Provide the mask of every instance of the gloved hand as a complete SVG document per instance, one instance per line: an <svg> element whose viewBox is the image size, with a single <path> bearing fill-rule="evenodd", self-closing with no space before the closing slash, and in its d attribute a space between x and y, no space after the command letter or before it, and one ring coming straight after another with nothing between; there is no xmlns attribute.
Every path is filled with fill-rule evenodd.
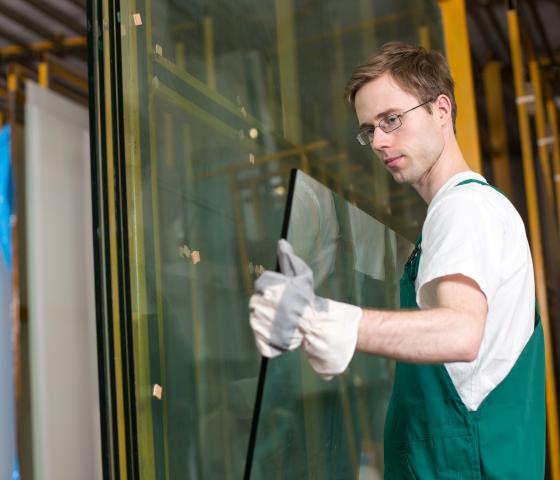
<svg viewBox="0 0 560 480"><path fill-rule="evenodd" d="M353 356L357 340L358 326L362 316L361 308L351 305L322 298L315 295L313 288L313 273L302 259L295 255L291 246L286 240L280 240L278 244L278 257L281 273L266 271L255 281L255 291L250 300L250 322L255 335L257 347L263 356L272 358L287 350L292 350L302 344L305 353L313 369L324 378L329 379L345 370Z"/></svg>

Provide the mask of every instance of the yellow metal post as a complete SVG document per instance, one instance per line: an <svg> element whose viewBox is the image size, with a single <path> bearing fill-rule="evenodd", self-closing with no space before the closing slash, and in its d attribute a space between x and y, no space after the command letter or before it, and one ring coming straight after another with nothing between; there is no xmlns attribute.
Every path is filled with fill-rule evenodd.
<svg viewBox="0 0 560 480"><path fill-rule="evenodd" d="M16 92L17 90L17 74L12 72L11 71L8 75L7 80L7 84L8 92Z"/></svg>
<svg viewBox="0 0 560 480"><path fill-rule="evenodd" d="M473 77L466 19L465 0L439 0L439 5L442 16L446 53L452 75L455 80L455 97L460 112L457 118L457 139L467 162L474 171L481 172L482 166L480 153Z"/></svg>
<svg viewBox="0 0 560 480"><path fill-rule="evenodd" d="M552 178L550 166L550 161L548 153L546 124L545 111L543 99L542 88L539 65L537 60L532 59L528 62L531 82L535 98L535 121L539 158L545 186L545 190L547 202L546 208L554 211L553 191Z"/></svg>
<svg viewBox="0 0 560 480"><path fill-rule="evenodd" d="M49 66L47 62L45 61L41 61L38 66L38 81L40 86L44 88L48 88L49 86Z"/></svg>
<svg viewBox="0 0 560 480"><path fill-rule="evenodd" d="M501 73L501 63L494 61L490 61L484 66L483 73L483 77L485 97L491 147L491 154L493 175L496 186L502 190L510 199L513 198L513 191L510 167L508 155L508 142L506 125L504 121L505 115L503 100L502 82Z"/></svg>
<svg viewBox="0 0 560 480"><path fill-rule="evenodd" d="M557 221L560 228L560 138L558 128L558 122L556 106L553 98L548 97L546 101L546 105L548 117L550 124L553 141L553 173L554 187L556 194L556 203Z"/></svg>
<svg viewBox="0 0 560 480"><path fill-rule="evenodd" d="M524 102L525 94L521 45L517 13L515 9L508 9L507 15L515 90L517 102L519 129L520 132L528 216L532 253L535 270L537 299L540 309L545 339L546 385L547 429L550 467L552 480L560 480L560 473L557 401L548 310L548 304L545 279L544 260L543 258L535 174L533 162L531 135L527 108Z"/></svg>

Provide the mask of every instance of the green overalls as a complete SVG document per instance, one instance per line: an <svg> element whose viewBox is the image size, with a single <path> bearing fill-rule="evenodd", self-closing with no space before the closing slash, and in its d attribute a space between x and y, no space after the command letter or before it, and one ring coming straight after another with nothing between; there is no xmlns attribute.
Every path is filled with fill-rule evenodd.
<svg viewBox="0 0 560 480"><path fill-rule="evenodd" d="M385 480L473 479L526 480L542 480L544 476L545 449L544 348L542 324L537 310L534 332L508 375L484 400L477 411L469 411L462 401L444 365L426 365L397 362L393 393L389 404L385 427ZM407 263L400 284L401 308L417 309L415 285L421 254L421 235ZM474 182L488 185L476 180L466 180L456 186Z"/></svg>

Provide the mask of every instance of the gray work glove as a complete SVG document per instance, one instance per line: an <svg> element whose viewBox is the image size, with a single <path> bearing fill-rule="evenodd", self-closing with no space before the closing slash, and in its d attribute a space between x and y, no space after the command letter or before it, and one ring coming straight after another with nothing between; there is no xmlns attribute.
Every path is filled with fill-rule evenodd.
<svg viewBox="0 0 560 480"><path fill-rule="evenodd" d="M313 273L303 260L294 253L290 243L281 239L278 244L278 257L281 273L266 271L255 281L255 291L250 300L250 323L255 335L257 347L263 356L272 358L285 351L292 350L301 345L313 369L324 378L329 379L345 370L350 362L355 350L359 322L362 316L361 308L351 305L322 298L315 295L313 288Z"/></svg>

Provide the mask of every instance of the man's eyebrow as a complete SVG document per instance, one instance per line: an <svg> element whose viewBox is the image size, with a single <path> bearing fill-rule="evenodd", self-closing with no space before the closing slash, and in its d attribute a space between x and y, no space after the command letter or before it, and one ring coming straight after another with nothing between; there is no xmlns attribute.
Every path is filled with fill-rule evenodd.
<svg viewBox="0 0 560 480"><path fill-rule="evenodd" d="M397 112L399 111L401 111L397 108L392 107L381 112L374 117L376 119L380 119L386 116Z"/></svg>
<svg viewBox="0 0 560 480"><path fill-rule="evenodd" d="M400 111L399 109L392 107L381 112L374 117L377 120L381 119L389 115L397 112ZM367 122L363 122L365 123L361 123L359 127L360 129L364 129L370 127L374 127L373 123Z"/></svg>

